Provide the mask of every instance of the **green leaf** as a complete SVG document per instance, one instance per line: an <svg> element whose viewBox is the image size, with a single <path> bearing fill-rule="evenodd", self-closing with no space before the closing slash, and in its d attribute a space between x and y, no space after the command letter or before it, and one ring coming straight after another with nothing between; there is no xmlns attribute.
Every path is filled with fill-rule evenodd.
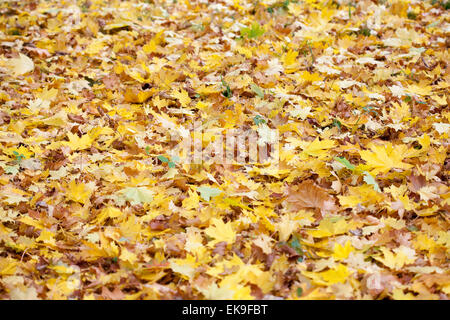
<svg viewBox="0 0 450 320"><path fill-rule="evenodd" d="M378 113L375 109L374 111L374 107L372 106L365 106L367 107L363 107L363 111L368 114L373 113L376 115L378 115Z"/></svg>
<svg viewBox="0 0 450 320"><path fill-rule="evenodd" d="M341 130L342 125L340 121L337 119L333 119L332 126L338 127L339 130Z"/></svg>
<svg viewBox="0 0 450 320"><path fill-rule="evenodd" d="M253 119L253 121L255 125L264 124L266 123L266 121L262 116L258 115L256 115Z"/></svg>
<svg viewBox="0 0 450 320"><path fill-rule="evenodd" d="M221 78L222 86L225 89L222 93L223 96L227 98L231 98L232 97L232 93L231 89L227 83L222 79L224 78Z"/></svg>
<svg viewBox="0 0 450 320"><path fill-rule="evenodd" d="M175 163L172 161L171 160L168 164L169 168L175 168Z"/></svg>
<svg viewBox="0 0 450 320"><path fill-rule="evenodd" d="M219 189L203 186L197 188L197 191L200 192L200 196L206 201L209 201L211 197L214 197L220 195L223 191Z"/></svg>
<svg viewBox="0 0 450 320"><path fill-rule="evenodd" d="M262 89L258 86L255 84L251 84L250 86L253 92L256 93L262 100L264 97L264 93Z"/></svg>
<svg viewBox="0 0 450 320"><path fill-rule="evenodd" d="M298 239L296 238L295 238L290 242L290 246L301 256L303 256L303 252L302 247Z"/></svg>
<svg viewBox="0 0 450 320"><path fill-rule="evenodd" d="M84 75L84 79L88 82L89 86L91 86L91 87L95 85L96 84L101 84L101 82L93 79L89 77L85 76Z"/></svg>
<svg viewBox="0 0 450 320"><path fill-rule="evenodd" d="M361 29L360 27L359 34L366 36L367 37L369 37L371 35L371 31L370 29L366 27L362 27Z"/></svg>
<svg viewBox="0 0 450 320"><path fill-rule="evenodd" d="M16 160L20 161L21 160L26 158L23 154L16 152L18 151L13 151L13 153L16 158Z"/></svg>
<svg viewBox="0 0 450 320"><path fill-rule="evenodd" d="M10 174L15 175L19 172L19 165L14 165L16 166L4 166L3 169L4 169L6 174Z"/></svg>
<svg viewBox="0 0 450 320"><path fill-rule="evenodd" d="M20 36L20 31L17 29L13 29L8 32L10 35Z"/></svg>
<svg viewBox="0 0 450 320"><path fill-rule="evenodd" d="M157 158L164 163L168 163L169 161L170 160L166 157L161 155L160 154Z"/></svg>
<svg viewBox="0 0 450 320"><path fill-rule="evenodd" d="M145 187L128 187L124 189L119 192L125 197L125 199L129 201L131 205L134 205L144 203L148 203L152 202L153 198L153 194L150 190Z"/></svg>
<svg viewBox="0 0 450 320"><path fill-rule="evenodd" d="M347 168L353 171L355 168L355 166L350 163L346 158L342 157L335 157L335 160L339 162Z"/></svg>
<svg viewBox="0 0 450 320"><path fill-rule="evenodd" d="M417 16L418 15L414 12L412 11L408 11L410 12L407 12L407 17L412 20L416 20Z"/></svg>
<svg viewBox="0 0 450 320"><path fill-rule="evenodd" d="M368 184L373 186L375 191L381 192L381 190L379 186L373 177L369 172L365 171L363 172L364 176L363 180Z"/></svg>
<svg viewBox="0 0 450 320"><path fill-rule="evenodd" d="M297 290L297 296L300 297L301 297L303 293L303 289L300 287L298 287Z"/></svg>
<svg viewBox="0 0 450 320"><path fill-rule="evenodd" d="M232 96L232 92L229 86L227 86L226 91L225 89L222 93L223 96L227 98L231 98Z"/></svg>
<svg viewBox="0 0 450 320"><path fill-rule="evenodd" d="M264 28L263 28L256 22L254 22L251 27L252 28L247 27L241 28L240 32L242 37L246 37L250 39L259 37L260 36L264 34L265 32Z"/></svg>

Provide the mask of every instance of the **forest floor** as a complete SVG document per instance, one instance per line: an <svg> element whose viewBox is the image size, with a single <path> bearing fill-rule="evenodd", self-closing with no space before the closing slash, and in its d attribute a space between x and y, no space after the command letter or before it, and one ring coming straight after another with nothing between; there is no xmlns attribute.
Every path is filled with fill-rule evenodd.
<svg viewBox="0 0 450 320"><path fill-rule="evenodd" d="M296 1L204 1L9 0L0 2L0 299L448 299L450 295L449 252L450 248L449 135L449 1L339 1L300 0Z"/></svg>

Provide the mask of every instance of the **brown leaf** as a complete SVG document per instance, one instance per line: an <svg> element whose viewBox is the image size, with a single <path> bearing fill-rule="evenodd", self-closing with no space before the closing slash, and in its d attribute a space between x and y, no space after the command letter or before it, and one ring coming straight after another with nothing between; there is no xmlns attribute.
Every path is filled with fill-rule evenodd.
<svg viewBox="0 0 450 320"><path fill-rule="evenodd" d="M103 287L102 289L102 293L101 294L103 298L111 300L121 300L125 298L125 296L123 292L118 288L117 287L111 292L107 287Z"/></svg>
<svg viewBox="0 0 450 320"><path fill-rule="evenodd" d="M71 121L76 122L81 124L85 123L85 119L82 116L69 113L68 115L67 113L67 116Z"/></svg>
<svg viewBox="0 0 450 320"><path fill-rule="evenodd" d="M322 213L332 212L336 211L336 208L333 197L324 189L315 185L313 181L309 180L305 180L301 184L289 187L288 191L288 195L287 202L292 203L297 210L310 208L313 209L320 209Z"/></svg>
<svg viewBox="0 0 450 320"><path fill-rule="evenodd" d="M287 254L289 260L294 259L296 259L301 256L295 250L289 246L285 244L280 247L280 251Z"/></svg>
<svg viewBox="0 0 450 320"><path fill-rule="evenodd" d="M227 242L225 241L223 241L216 244L214 249L213 250L213 255L217 255L224 256L227 246Z"/></svg>
<svg viewBox="0 0 450 320"><path fill-rule="evenodd" d="M103 83L104 83L106 88L112 90L116 89L119 87L120 83L120 79L115 74L111 74L109 75L104 77L103 79Z"/></svg>
<svg viewBox="0 0 450 320"><path fill-rule="evenodd" d="M420 175L411 175L409 178L410 182L409 185L409 189L414 192L417 193L420 189L426 185L426 179L424 176Z"/></svg>
<svg viewBox="0 0 450 320"><path fill-rule="evenodd" d="M393 289L393 285L397 280L393 275L387 274L374 273L372 274L366 274L362 281L362 289L367 292L372 296L377 296L385 290L390 291Z"/></svg>
<svg viewBox="0 0 450 320"><path fill-rule="evenodd" d="M0 111L0 125L2 125L6 123L7 124L9 124L11 119L11 117L6 112L2 111Z"/></svg>

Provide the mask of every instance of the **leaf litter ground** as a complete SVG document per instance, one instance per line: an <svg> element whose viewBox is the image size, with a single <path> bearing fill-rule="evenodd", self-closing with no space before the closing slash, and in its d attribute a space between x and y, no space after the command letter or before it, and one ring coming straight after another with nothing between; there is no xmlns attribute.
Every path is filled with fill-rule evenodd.
<svg viewBox="0 0 450 320"><path fill-rule="evenodd" d="M37 1L8 1L0 2L0 299L448 299L450 294L449 251L449 129L448 90L449 2L443 1L173 1ZM259 130L267 140L276 129L279 134L279 162L275 165L222 164L205 161L199 165L184 163L172 155L171 133L183 130L195 121L201 121L207 133L242 127ZM204 133L202 144L206 148L213 138Z"/></svg>

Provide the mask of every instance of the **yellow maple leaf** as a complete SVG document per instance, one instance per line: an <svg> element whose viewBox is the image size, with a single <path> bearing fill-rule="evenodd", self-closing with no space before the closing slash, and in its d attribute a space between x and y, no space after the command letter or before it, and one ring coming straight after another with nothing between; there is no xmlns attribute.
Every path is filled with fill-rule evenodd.
<svg viewBox="0 0 450 320"><path fill-rule="evenodd" d="M77 202L84 204L90 197L92 193L92 190L90 189L83 183L75 182L77 181L73 180L68 184L68 189L66 195L68 199Z"/></svg>
<svg viewBox="0 0 450 320"><path fill-rule="evenodd" d="M49 88L45 88L40 92L35 93L36 98L38 98L44 101L52 101L57 97L58 91L58 90L54 88L48 89Z"/></svg>
<svg viewBox="0 0 450 320"><path fill-rule="evenodd" d="M221 219L213 218L211 221L212 226L205 229L205 233L209 236L215 239L207 244L210 246L214 246L216 243L224 241L230 244L234 242L236 235L232 227L231 223L224 223Z"/></svg>
<svg viewBox="0 0 450 320"><path fill-rule="evenodd" d="M242 88L246 87L252 83L253 82L251 77L247 75L240 75L236 77L233 78L235 79L230 79L226 78L227 82L228 83L229 83L232 89L237 88Z"/></svg>
<svg viewBox="0 0 450 320"><path fill-rule="evenodd" d="M29 216L23 216L23 217L19 219L19 221L28 225L30 225L36 228L37 229L44 229L44 225L40 222L34 219Z"/></svg>
<svg viewBox="0 0 450 320"><path fill-rule="evenodd" d="M109 206L105 208L101 210L101 211L98 215L94 221L96 222L94 223L100 223L100 224L109 218L115 218L119 217L123 215L122 211L117 208Z"/></svg>
<svg viewBox="0 0 450 320"><path fill-rule="evenodd" d="M442 290L445 294L449 295L450 293L450 284L446 284L448 285L443 286Z"/></svg>
<svg viewBox="0 0 450 320"><path fill-rule="evenodd" d="M342 264L338 264L338 266L329 270L320 273L321 276L323 280L327 282L328 284L343 283L347 280L348 277L351 273L346 266Z"/></svg>
<svg viewBox="0 0 450 320"><path fill-rule="evenodd" d="M252 283L256 285L265 293L269 293L273 288L275 282L270 272L266 272L261 270L257 265L246 264L244 268L240 268L240 269L237 273L238 277L239 276L247 282Z"/></svg>
<svg viewBox="0 0 450 320"><path fill-rule="evenodd" d="M313 83L314 82L323 80L323 77L318 73L312 73L312 74L307 71L304 71L299 74L299 79L305 82L309 82Z"/></svg>
<svg viewBox="0 0 450 320"><path fill-rule="evenodd" d="M273 210L273 209L262 206L259 206L255 208L254 213L258 218L259 222L263 225L271 232L275 231L275 227L271 220L268 218L272 217L276 217L276 215Z"/></svg>
<svg viewBox="0 0 450 320"><path fill-rule="evenodd" d="M212 54L201 54L202 58L205 62L204 66L202 68L203 71L208 71L214 68L216 68L220 66L223 62L225 57L223 56L225 55L221 54L214 53Z"/></svg>
<svg viewBox="0 0 450 320"><path fill-rule="evenodd" d="M432 97L439 105L447 105L447 99L446 95L444 95L441 97L437 95L436 95Z"/></svg>
<svg viewBox="0 0 450 320"><path fill-rule="evenodd" d="M220 289L221 288L227 288L233 291L233 299L246 300L253 300L255 299L251 294L251 288L240 283L244 280L241 276L242 275L230 274L232 275L225 276L219 284Z"/></svg>
<svg viewBox="0 0 450 320"><path fill-rule="evenodd" d="M203 238L199 230L191 227L190 226L187 230L186 235L187 235L186 240L185 247L184 245L185 250L186 250L192 253L200 254L202 253L202 249L206 247L202 244L203 240Z"/></svg>
<svg viewBox="0 0 450 320"><path fill-rule="evenodd" d="M191 100L188 94L184 89L180 89L178 90L174 89L171 93L172 96L179 100L179 101L184 108L188 106L191 101Z"/></svg>
<svg viewBox="0 0 450 320"><path fill-rule="evenodd" d="M36 288L32 287L25 287L21 288L17 287L11 290L9 294L11 300L39 300L41 299L37 296L37 292Z"/></svg>
<svg viewBox="0 0 450 320"><path fill-rule="evenodd" d="M122 261L126 261L132 264L134 264L137 260L138 259L135 253L132 252L125 248L122 248L121 250L121 254L119 257Z"/></svg>
<svg viewBox="0 0 450 320"><path fill-rule="evenodd" d="M393 105L394 108L392 109L391 114L391 118L392 118L398 121L404 121L411 117L410 109L409 105L407 103L403 102L400 104L394 102Z"/></svg>
<svg viewBox="0 0 450 320"><path fill-rule="evenodd" d="M34 62L27 56L21 53L20 53L18 58L15 58L9 59L7 65L11 70L14 76L17 76L25 74L33 70L34 70Z"/></svg>
<svg viewBox="0 0 450 320"><path fill-rule="evenodd" d="M352 226L343 218L332 218L328 217L321 220L319 225L316 230L309 230L308 233L312 236L318 238L327 237L344 233L348 231Z"/></svg>
<svg viewBox="0 0 450 320"><path fill-rule="evenodd" d="M60 274L68 274L66 275L72 274L76 271L75 269L69 266L63 264L59 265L56 265L48 267Z"/></svg>
<svg viewBox="0 0 450 320"><path fill-rule="evenodd" d="M53 232L46 230L48 229L43 229L40 234L38 238L36 238L36 240L37 242L42 241L42 242L47 244L56 245L56 243L54 237L55 234Z"/></svg>
<svg viewBox="0 0 450 320"><path fill-rule="evenodd" d="M328 139L320 141L318 137L312 142L300 141L299 144L300 146L303 150L303 154L309 155L310 156L322 158L328 155L328 150L336 146L336 142L332 140L328 140Z"/></svg>
<svg viewBox="0 0 450 320"><path fill-rule="evenodd" d="M191 190L188 191L189 196L182 201L183 208L190 210L191 209L198 209L199 207L200 195L199 197L198 193Z"/></svg>
<svg viewBox="0 0 450 320"><path fill-rule="evenodd" d="M411 84L411 85L408 86L408 91L412 93L412 94L416 94L424 96L427 96L432 94L432 88L431 86Z"/></svg>
<svg viewBox="0 0 450 320"><path fill-rule="evenodd" d="M403 290L399 288L395 288L392 292L392 298L396 300L414 300L415 298L415 296L411 293L407 293L405 294Z"/></svg>
<svg viewBox="0 0 450 320"><path fill-rule="evenodd" d="M354 208L359 204L365 206L372 204L376 204L384 199L384 195L382 193L375 191L371 185L366 184L361 186L355 187L349 187L347 195L340 196L339 194L338 198L341 205L346 208Z"/></svg>
<svg viewBox="0 0 450 320"><path fill-rule="evenodd" d="M400 270L405 264L409 264L415 261L414 250L404 246L400 246L399 248L394 249L394 253L386 247L383 247L380 249L383 254L383 257L379 256L373 258L381 262L388 267L395 270Z"/></svg>
<svg viewBox="0 0 450 320"><path fill-rule="evenodd" d="M344 246L341 245L337 243L335 243L334 247L333 258L337 261L339 261L347 258L352 251L354 251L355 248L351 245L350 241L347 241Z"/></svg>
<svg viewBox="0 0 450 320"><path fill-rule="evenodd" d="M9 257L3 258L4 257L0 257L0 276L13 275L15 274L17 265L18 265L18 261Z"/></svg>
<svg viewBox="0 0 450 320"><path fill-rule="evenodd" d="M238 285L234 292L233 299L236 300L254 300L255 298L251 295L251 291L250 287L245 286L241 285Z"/></svg>
<svg viewBox="0 0 450 320"><path fill-rule="evenodd" d="M361 158L366 161L369 167L373 168L371 172L372 174L376 175L379 173L386 173L392 169L408 169L412 167L412 165L402 162L405 154L408 150L408 147L404 145L392 145L390 142L385 144L378 146L372 143L369 150L360 151Z"/></svg>
<svg viewBox="0 0 450 320"><path fill-rule="evenodd" d="M282 216L281 221L275 225L275 230L277 230L279 234L279 240L282 241L287 241L292 233L298 228L298 222L296 221L291 220L290 216L286 214L286 215Z"/></svg>
<svg viewBox="0 0 450 320"><path fill-rule="evenodd" d="M236 46L235 49L238 53L245 55L247 58L251 58L253 54L251 48L247 48L240 46Z"/></svg>
<svg viewBox="0 0 450 320"><path fill-rule="evenodd" d="M88 241L82 241L86 247L81 253L81 255L85 260L89 261L93 261L101 257L118 257L119 253L119 248L114 241L110 241L103 233L100 233L100 247L97 245Z"/></svg>
<svg viewBox="0 0 450 320"><path fill-rule="evenodd" d="M182 275L185 279L189 279L193 278L196 272L196 269L202 262L194 256L188 253L185 259L171 259L170 262L170 267L173 271L178 273Z"/></svg>
<svg viewBox="0 0 450 320"><path fill-rule="evenodd" d="M331 285L337 283L344 283L352 273L346 266L342 264L338 264L338 265L334 267L322 272L315 272L303 271L302 274L312 279L316 283L320 285L324 285L326 286Z"/></svg>
<svg viewBox="0 0 450 320"><path fill-rule="evenodd" d="M297 16L301 14L304 10L304 6L299 3L289 2L288 9L290 13L291 13L295 16Z"/></svg>
<svg viewBox="0 0 450 320"><path fill-rule="evenodd" d="M425 134L416 140L421 144L422 148L421 151L426 152L429 150L431 142L431 140L428 134L424 133Z"/></svg>
<svg viewBox="0 0 450 320"><path fill-rule="evenodd" d="M125 21L117 21L113 23L110 23L104 26L104 30L109 30L120 29L125 27L129 27L130 25L131 24Z"/></svg>
<svg viewBox="0 0 450 320"><path fill-rule="evenodd" d="M229 300L233 299L234 293L235 292L228 287L224 286L225 287L219 287L215 282L208 287L206 288L197 288L197 290L201 292L205 297L206 299L219 300Z"/></svg>
<svg viewBox="0 0 450 320"><path fill-rule="evenodd" d="M422 250L431 251L438 246L438 245L435 240L424 233L419 233L416 238L414 242L414 247L418 250Z"/></svg>
<svg viewBox="0 0 450 320"><path fill-rule="evenodd" d="M4 154L7 154L11 156L17 157L21 155L22 155L27 159L31 158L31 157L34 153L30 151L25 147L23 146L18 147L20 148L10 148L6 149L6 148L2 150Z"/></svg>
<svg viewBox="0 0 450 320"><path fill-rule="evenodd" d="M291 49L283 55L282 59L281 59L285 67L287 67L293 65L296 61L297 55L298 57L298 52L294 51Z"/></svg>
<svg viewBox="0 0 450 320"><path fill-rule="evenodd" d="M270 243L274 240L272 238L264 234L262 234L258 236L253 242L256 246L260 247L265 254L270 254L272 251L272 243ZM289 238L285 238L285 240L281 240L280 238L280 241L285 241Z"/></svg>
<svg viewBox="0 0 450 320"><path fill-rule="evenodd" d="M95 40L90 43L86 48L84 51L89 55L91 56L99 54L101 50L105 47L105 43L104 40L95 39Z"/></svg>
<svg viewBox="0 0 450 320"><path fill-rule="evenodd" d="M420 195L420 199L426 201L437 198L439 198L439 195L435 193L437 193L437 188L434 186L425 186L418 190L418 194Z"/></svg>
<svg viewBox="0 0 450 320"><path fill-rule="evenodd" d="M76 151L77 150L83 150L91 147L93 142L91 138L88 134L84 135L81 136L83 137L79 137L75 134L70 133L72 132L68 132L67 135L69 139L69 142L65 141L61 143L64 145L69 146L72 150Z"/></svg>
<svg viewBox="0 0 450 320"><path fill-rule="evenodd" d="M157 46L161 41L162 35L164 32L164 30L163 30L159 32L150 40L151 41L142 47L143 51L147 54L149 54L156 51Z"/></svg>
<svg viewBox="0 0 450 320"><path fill-rule="evenodd" d="M167 107L169 105L169 101L165 99L160 99L159 95L156 96L156 97L152 99L152 101L153 105L159 109L162 108Z"/></svg>
<svg viewBox="0 0 450 320"><path fill-rule="evenodd" d="M134 88L127 88L125 92L124 97L127 102L138 103L142 103L146 101L154 94L153 90L141 91ZM143 83L147 82L148 80L141 77L135 77L135 79Z"/></svg>

